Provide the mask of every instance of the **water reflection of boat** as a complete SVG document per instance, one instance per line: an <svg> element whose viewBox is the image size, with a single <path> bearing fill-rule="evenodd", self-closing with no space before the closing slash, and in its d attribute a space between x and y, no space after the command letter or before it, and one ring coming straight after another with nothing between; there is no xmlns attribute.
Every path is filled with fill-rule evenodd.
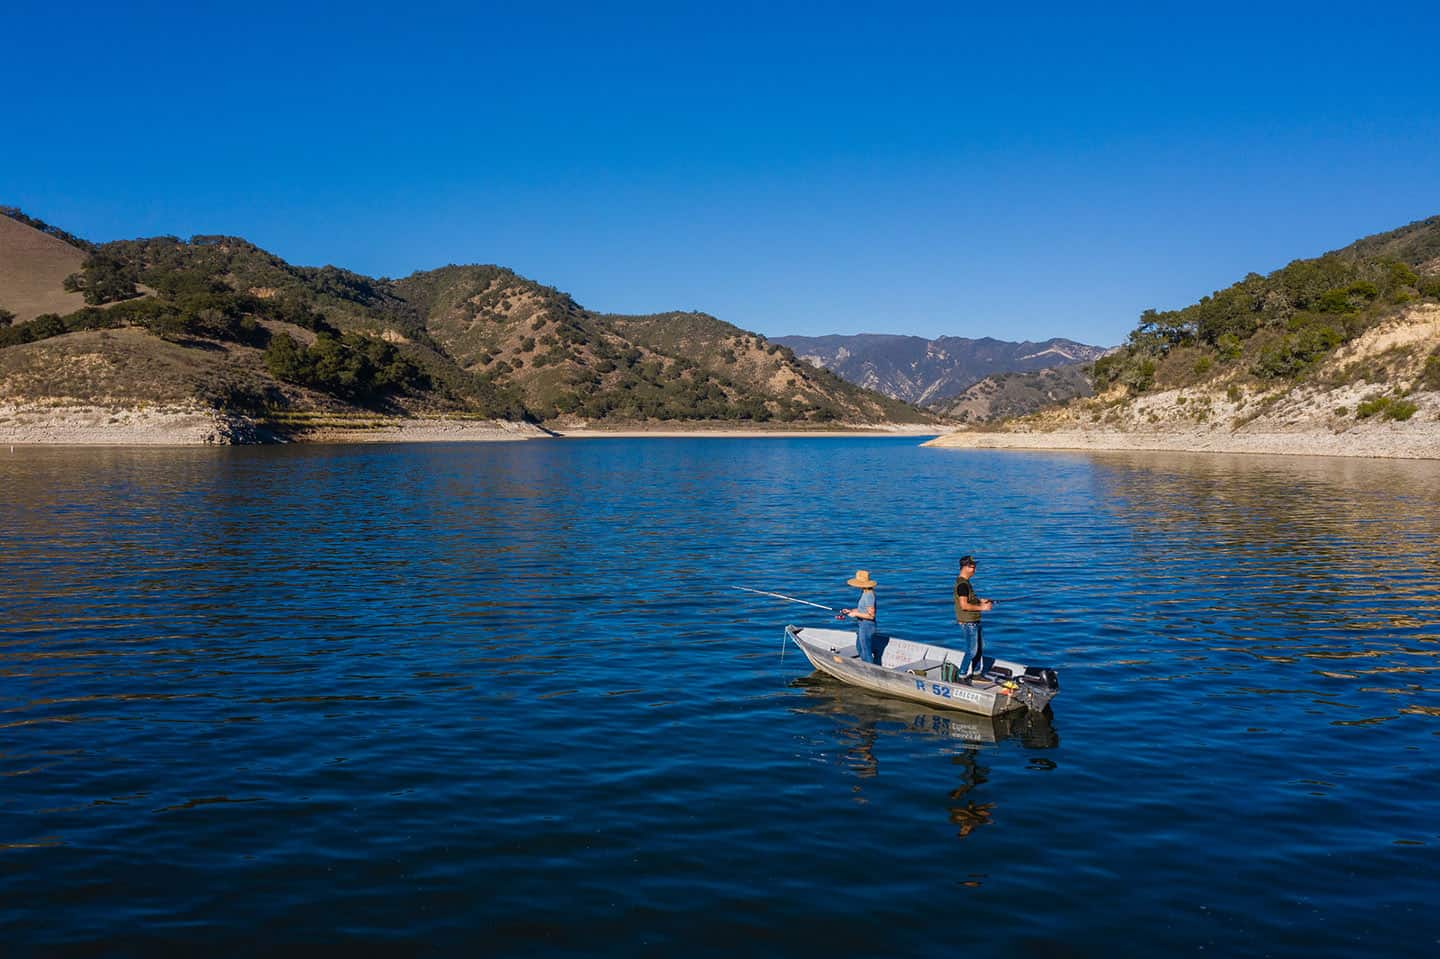
<svg viewBox="0 0 1440 959"><path fill-rule="evenodd" d="M791 686L804 692L794 711L829 717L837 722L836 741L844 750L830 756L857 777L851 788L855 803L868 803L866 783L880 776L883 739L915 733L958 741L956 748L943 750L953 772L959 775L959 782L948 791L945 803L950 824L955 827L957 838L967 838L979 827L995 823L997 801L980 788L989 783L990 767L981 763L989 751L982 746L1016 739L1027 749L1050 749L1060 744L1049 710L1020 710L997 716L985 716L932 709L919 704L910 704L846 684L826 674L818 672L792 681ZM1050 759L1031 758L1032 768L1055 768Z"/></svg>
<svg viewBox="0 0 1440 959"><path fill-rule="evenodd" d="M859 659L855 635L852 631L787 625L784 634L797 645L815 668L849 684L936 707L993 717L1016 711L1042 711L1059 690L1055 670L984 657L983 670L971 678L957 676L956 650L878 634L874 638L881 662L877 665Z"/></svg>
<svg viewBox="0 0 1440 959"><path fill-rule="evenodd" d="M991 744L1014 738L1028 749L1047 749L1059 745L1059 737L1053 725L1050 710L1022 710L991 716L932 709L918 703L911 704L843 683L824 673L815 673L792 680L792 687L803 690L806 695L795 708L800 712L833 716L857 727L874 728L880 723L902 727L912 732L958 740L967 743Z"/></svg>

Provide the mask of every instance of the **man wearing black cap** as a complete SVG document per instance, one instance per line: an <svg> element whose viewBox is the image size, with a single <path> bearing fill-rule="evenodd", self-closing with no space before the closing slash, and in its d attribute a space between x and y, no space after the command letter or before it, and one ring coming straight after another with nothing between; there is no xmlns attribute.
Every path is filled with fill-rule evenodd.
<svg viewBox="0 0 1440 959"><path fill-rule="evenodd" d="M993 601L978 598L969 580L975 571L976 563L972 556L966 555L960 559L959 572L954 589L954 605L956 620L966 645L966 661L962 666L962 672L968 675L979 675L983 670L983 647L981 625L981 613L993 608Z"/></svg>

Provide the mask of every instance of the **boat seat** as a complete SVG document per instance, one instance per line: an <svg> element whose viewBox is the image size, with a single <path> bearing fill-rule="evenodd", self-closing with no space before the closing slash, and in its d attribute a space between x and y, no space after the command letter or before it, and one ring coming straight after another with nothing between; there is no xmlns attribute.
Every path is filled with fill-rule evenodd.
<svg viewBox="0 0 1440 959"><path fill-rule="evenodd" d="M903 673L914 672L923 672L941 665L943 661L939 660L923 659L909 663L900 665L893 667L895 671Z"/></svg>

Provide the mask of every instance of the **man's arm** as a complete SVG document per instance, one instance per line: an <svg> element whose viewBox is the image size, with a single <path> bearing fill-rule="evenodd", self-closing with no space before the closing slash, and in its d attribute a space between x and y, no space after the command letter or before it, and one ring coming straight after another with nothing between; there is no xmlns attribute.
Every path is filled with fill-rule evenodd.
<svg viewBox="0 0 1440 959"><path fill-rule="evenodd" d="M969 611L988 611L993 608L993 601L982 599L974 595L973 588L963 593L957 593L961 610Z"/></svg>

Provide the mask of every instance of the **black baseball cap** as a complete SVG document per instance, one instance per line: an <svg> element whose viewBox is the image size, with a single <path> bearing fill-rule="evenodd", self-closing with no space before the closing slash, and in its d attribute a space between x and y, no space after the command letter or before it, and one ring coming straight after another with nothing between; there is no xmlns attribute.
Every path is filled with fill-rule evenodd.
<svg viewBox="0 0 1440 959"><path fill-rule="evenodd" d="M958 565L962 568L969 566L972 567L976 566L976 560L970 555L968 554L961 557Z"/></svg>

